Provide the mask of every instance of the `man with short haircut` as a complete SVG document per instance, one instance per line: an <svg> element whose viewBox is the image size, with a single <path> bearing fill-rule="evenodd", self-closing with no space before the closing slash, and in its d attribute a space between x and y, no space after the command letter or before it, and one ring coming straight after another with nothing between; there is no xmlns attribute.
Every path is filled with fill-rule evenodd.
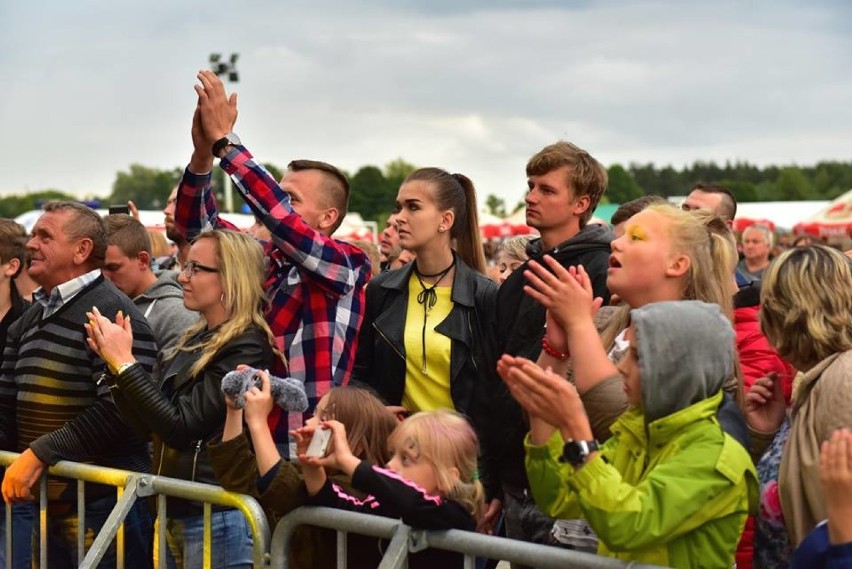
<svg viewBox="0 0 852 569"><path fill-rule="evenodd" d="M489 505L485 520L486 524L496 517L503 501L507 537L540 542L548 541L553 521L537 511L528 493L529 485L525 473L523 440L528 428L521 409L496 373L496 360L504 353L536 360L540 353L545 329L545 308L529 297L522 288L527 284L524 263L500 286L496 304L494 350L489 367L492 372L488 382L482 382L477 392L473 420L481 436L483 476ZM588 223L607 186L606 169L586 151L568 142L560 141L543 148L527 162L526 224L540 231L540 238L532 241L528 247L531 260L541 261L543 255L550 255L565 267L583 265L590 276L594 295L609 301L606 278L613 235L607 227Z"/></svg>
<svg viewBox="0 0 852 569"><path fill-rule="evenodd" d="M396 264L402 250L399 243L399 236L396 224L395 215L392 214L387 218L384 230L379 234L379 248L381 260L381 270L382 272L398 268L401 266Z"/></svg>
<svg viewBox="0 0 852 569"><path fill-rule="evenodd" d="M737 265L737 270L751 282L761 280L764 271L770 262L770 254L773 243L773 233L769 228L763 225L756 224L748 227L742 232L743 258Z"/></svg>
<svg viewBox="0 0 852 569"><path fill-rule="evenodd" d="M731 227L736 216L737 206L736 199L730 189L717 184L697 183L682 204L682 209L688 211L700 209L704 209L712 212L726 222Z"/></svg>
<svg viewBox="0 0 852 569"><path fill-rule="evenodd" d="M332 388L348 382L357 346L357 332L363 318L364 288L372 274L371 264L366 254L356 246L330 237L343 221L348 207L349 185L341 171L330 164L311 160L291 161L279 185L261 164L257 162L232 131L237 116L236 95L227 96L220 80L210 70L198 73L198 102L192 128L194 151L179 187L175 217L177 229L189 240L205 230L226 224L219 217L211 186L211 171L216 157L258 219L269 229L272 240L264 244L269 266L265 286L270 303L267 320L279 346L285 354L289 368L274 371L303 380L309 403L307 414L312 413L318 400ZM283 416L276 406L269 422L278 443L289 441L289 431L302 425L303 415L298 412ZM296 450L292 441L288 447L278 446L285 455Z"/></svg>
<svg viewBox="0 0 852 569"><path fill-rule="evenodd" d="M26 508L32 516L33 489L47 466L66 460L149 473L152 464L144 441L134 434L123 419L103 378L107 365L89 349L84 324L94 305L111 321L120 312L131 317L134 341L133 354L148 372L153 368L157 348L145 319L132 302L100 273L108 242L103 221L93 210L79 203L53 201L46 204L26 246L32 255L28 274L41 286L34 293L34 305L9 328L0 378L0 448L17 450L22 453L7 469L1 486L5 503L25 503L15 509L15 564L26 560L30 542ZM77 485L61 479L48 480L49 567L77 567ZM151 519L144 501L138 501L125 519L125 566L150 566ZM116 501L115 488L88 483L86 487L86 528L97 534ZM115 553L107 552L101 567L114 565Z"/></svg>
<svg viewBox="0 0 852 569"><path fill-rule="evenodd" d="M105 216L108 244L103 271L104 276L129 297L143 314L152 330L159 349L158 356L159 369L164 369L164 363L171 358L175 346L185 331L199 320L198 313L184 308L182 287L177 280L179 272L165 270L156 275L151 268L151 242L147 230L141 222L124 213Z"/></svg>
<svg viewBox="0 0 852 569"><path fill-rule="evenodd" d="M166 237L174 243L177 249L176 253L164 259L158 260L158 264L161 269L179 271L182 267L187 258L191 244L180 231L176 228L174 215L177 197L178 187L176 186L170 193L163 211Z"/></svg>

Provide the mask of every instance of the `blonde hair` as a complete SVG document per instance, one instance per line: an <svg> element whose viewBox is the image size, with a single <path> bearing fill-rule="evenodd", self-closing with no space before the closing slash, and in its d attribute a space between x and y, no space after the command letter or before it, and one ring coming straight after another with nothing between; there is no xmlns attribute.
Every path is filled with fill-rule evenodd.
<svg viewBox="0 0 852 569"><path fill-rule="evenodd" d="M852 349L852 270L849 259L838 251L826 246L814 245L787 250L775 259L764 272L761 288L761 308L759 313L761 329L781 357L800 364L813 365L833 354Z"/></svg>
<svg viewBox="0 0 852 569"><path fill-rule="evenodd" d="M151 229L147 230L151 243L151 255L154 257L161 257L168 256L170 252L168 243L163 233L157 230Z"/></svg>
<svg viewBox="0 0 852 569"><path fill-rule="evenodd" d="M521 262L525 262L529 257L526 250L527 245L531 240L533 236L517 236L505 240L499 245L495 253L495 257L502 252L514 259Z"/></svg>
<svg viewBox="0 0 852 569"><path fill-rule="evenodd" d="M668 204L660 204L647 207L644 211L654 212L664 217L671 222L669 233L672 243L672 250L690 257L690 266L685 276L681 300L698 300L719 305L723 313L731 320L733 319L734 272L737 260L734 237L724 221L706 210L685 211ZM614 339L629 324L629 311L631 307L624 306L602 332L602 340L607 348L611 347Z"/></svg>
<svg viewBox="0 0 852 569"><path fill-rule="evenodd" d="M350 385L333 387L324 397L326 402L321 420L337 420L346 426L347 439L353 455L375 464L384 465L392 458L388 448L388 441L399 421L370 390Z"/></svg>
<svg viewBox="0 0 852 569"><path fill-rule="evenodd" d="M192 377L200 374L220 349L233 339L247 331L253 324L265 332L270 346L275 354L285 362L284 355L277 347L272 333L264 317L263 309L266 299L262 286L265 267L264 255L260 246L254 238L239 232L221 229L201 233L194 242L204 239L210 239L216 241L216 254L219 278L224 292L222 302L229 317L213 334L200 344L189 341L207 326L207 322L202 318L187 330L179 342L175 352L201 350L202 354L189 370Z"/></svg>
<svg viewBox="0 0 852 569"><path fill-rule="evenodd" d="M478 521L484 511L484 490L479 480L477 468L478 448L477 436L468 421L458 413L444 409L416 413L401 423L392 434L388 442L391 450L404 448L409 439L415 441L420 450L420 457L428 461L433 468L441 495L462 504ZM451 471L454 467L459 473L458 479L452 476Z"/></svg>

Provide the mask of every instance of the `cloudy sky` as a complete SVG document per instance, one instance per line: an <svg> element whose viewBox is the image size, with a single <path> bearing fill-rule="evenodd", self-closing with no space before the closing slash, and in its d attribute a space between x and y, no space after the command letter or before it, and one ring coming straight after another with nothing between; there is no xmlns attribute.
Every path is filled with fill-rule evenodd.
<svg viewBox="0 0 852 569"><path fill-rule="evenodd" d="M686 2L531 0L372 0L263 0L228 3L192 0L178 2L110 0L0 0L0 158L0 195L55 188L86 195L108 196L116 172L136 163L163 169L184 165L191 151L189 125L195 103L194 80L211 52L238 53L240 119L235 130L258 159L282 166L297 156L323 159L352 171L365 164L382 165L398 157L421 166L433 165L469 174L483 196L492 192L514 203L523 196L525 159L559 137L578 143L606 164L640 162L681 166L696 160L745 160L759 164L811 164L824 159L852 160L852 4L841 0L827 2L747 1Z"/></svg>

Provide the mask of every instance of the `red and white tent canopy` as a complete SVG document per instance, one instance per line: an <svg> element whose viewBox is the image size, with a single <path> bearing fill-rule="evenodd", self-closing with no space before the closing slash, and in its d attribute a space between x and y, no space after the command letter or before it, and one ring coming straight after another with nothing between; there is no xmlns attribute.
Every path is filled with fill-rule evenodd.
<svg viewBox="0 0 852 569"><path fill-rule="evenodd" d="M809 218L795 225L793 230L796 235L809 235L826 239L852 236L852 189L833 201L823 210Z"/></svg>

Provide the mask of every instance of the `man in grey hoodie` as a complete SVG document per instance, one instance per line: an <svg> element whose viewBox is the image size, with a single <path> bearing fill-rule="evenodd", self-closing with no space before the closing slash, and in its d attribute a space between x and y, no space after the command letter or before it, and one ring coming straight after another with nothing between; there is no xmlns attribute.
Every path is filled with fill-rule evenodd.
<svg viewBox="0 0 852 569"><path fill-rule="evenodd" d="M177 281L178 271L162 271L155 274L151 267L151 244L146 228L137 220L126 214L115 214L104 217L108 235L108 245L105 262L102 270L104 275L132 300L144 315L153 333L158 346L158 368L163 369L162 363L170 358L176 344L185 331L198 320L198 313L184 308L182 288Z"/></svg>

